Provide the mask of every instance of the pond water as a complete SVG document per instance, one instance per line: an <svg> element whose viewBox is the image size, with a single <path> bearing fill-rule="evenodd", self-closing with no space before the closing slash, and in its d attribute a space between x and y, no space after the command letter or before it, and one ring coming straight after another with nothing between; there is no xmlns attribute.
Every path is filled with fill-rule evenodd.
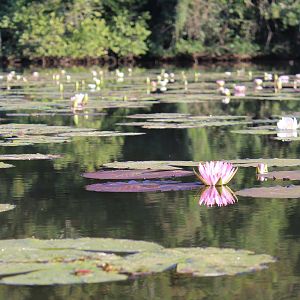
<svg viewBox="0 0 300 300"><path fill-rule="evenodd" d="M216 79L224 79L233 83L243 82L250 85L255 77L263 77L265 71L280 74L295 74L300 71L297 65L292 66L287 63L277 66L260 66L254 65L218 67L210 66L187 69L168 68L180 77L183 70L192 82L187 89L179 92L174 88L163 94L146 94L146 76L154 78L161 69L134 69L133 76L121 83L111 84L100 90L89 93L91 99L102 96L111 99L116 96L119 100L142 96L158 102L141 108L95 108L101 115L68 114L38 115L25 115L33 110L24 110L22 106L1 111L2 123L22 123L58 125L147 133L143 135L104 137L74 137L70 143L39 144L13 147L0 147L0 154L40 153L49 154L62 154L62 158L42 161L13 161L14 168L2 169L0 174L1 202L17 205L15 209L0 214L0 239L11 239L33 237L44 239L61 238L96 237L122 238L157 242L166 247L227 247L252 250L257 253L264 253L277 257L278 261L261 271L233 276L195 278L190 276L181 276L172 271L115 283L42 287L20 287L0 285L0 299L215 299L300 299L300 199L274 199L239 197L235 204L222 207L207 207L199 204L198 190L139 193L99 193L84 190L86 185L97 182L97 180L83 178L81 173L99 170L104 163L116 161L159 160L186 160L190 161L227 160L242 158L299 158L300 141L288 142L274 139L273 135L258 135L231 133L235 129L243 129L248 125L219 126L176 129L152 129L119 125L119 123L132 121L125 116L140 113L182 113L196 115L246 115L256 119L268 118L292 112L300 112L300 95L291 90L277 94L278 99L270 99L271 92L263 97L258 93L251 97L234 97L226 104L218 93L214 93ZM8 92L4 87L0 92L0 101L17 98L46 101L61 97L55 82L48 79L28 87L23 84L15 84ZM230 185L233 192L251 187L274 185L274 183L256 181L255 168L240 168ZM74 78L91 78L90 69L74 68L65 71ZM63 92L63 98L68 100L74 91L71 85ZM60 70L39 70L41 77L46 77ZM238 69L242 77L227 78L224 72L231 71L234 75ZM191 95L202 101L184 102ZM193 82L194 72L200 72L198 82ZM163 103L160 99L175 99L174 103ZM250 69L253 73L253 79L248 78ZM31 74L32 70L23 70L24 74ZM26 113L23 115L9 115L9 113Z"/></svg>

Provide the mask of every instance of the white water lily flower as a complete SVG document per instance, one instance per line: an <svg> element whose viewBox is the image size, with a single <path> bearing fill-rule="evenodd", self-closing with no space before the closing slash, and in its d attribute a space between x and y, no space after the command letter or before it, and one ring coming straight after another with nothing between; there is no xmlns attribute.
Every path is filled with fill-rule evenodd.
<svg viewBox="0 0 300 300"><path fill-rule="evenodd" d="M79 94L75 94L75 96L71 97L71 101L75 104L77 105L75 106L79 106L83 104L85 96L85 94L81 93L77 93Z"/></svg>
<svg viewBox="0 0 300 300"><path fill-rule="evenodd" d="M230 102L230 97L226 97L221 100L223 104L229 104Z"/></svg>
<svg viewBox="0 0 300 300"><path fill-rule="evenodd" d="M254 78L254 82L256 86L261 86L263 84L263 80L259 78L256 78L255 80Z"/></svg>
<svg viewBox="0 0 300 300"><path fill-rule="evenodd" d="M225 81L223 80L217 80L216 83L218 86L219 87L224 87L225 85Z"/></svg>
<svg viewBox="0 0 300 300"><path fill-rule="evenodd" d="M267 80L269 81L273 79L273 75L270 73L266 73L265 71L264 76L264 80L268 81Z"/></svg>
<svg viewBox="0 0 300 300"><path fill-rule="evenodd" d="M282 117L282 119L277 122L277 128L280 130L297 130L297 129L299 126L297 122L297 119L293 117Z"/></svg>
<svg viewBox="0 0 300 300"><path fill-rule="evenodd" d="M289 76L285 75L283 75L278 78L282 83L289 83Z"/></svg>

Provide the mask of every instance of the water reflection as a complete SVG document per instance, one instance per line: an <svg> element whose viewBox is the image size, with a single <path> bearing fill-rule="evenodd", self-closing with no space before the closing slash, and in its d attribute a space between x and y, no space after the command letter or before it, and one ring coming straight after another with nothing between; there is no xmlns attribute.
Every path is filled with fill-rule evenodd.
<svg viewBox="0 0 300 300"><path fill-rule="evenodd" d="M238 200L234 193L229 187L225 186L216 187L214 186L209 186L200 190L200 194L199 205L205 205L210 207L215 206L225 206L233 204L238 201Z"/></svg>
<svg viewBox="0 0 300 300"><path fill-rule="evenodd" d="M263 174L257 174L256 177L257 181L263 182L268 180L268 178L263 176Z"/></svg>
<svg viewBox="0 0 300 300"><path fill-rule="evenodd" d="M290 138L297 137L297 131L295 130L288 130L290 131L285 131L279 132L277 133L277 137L282 138Z"/></svg>

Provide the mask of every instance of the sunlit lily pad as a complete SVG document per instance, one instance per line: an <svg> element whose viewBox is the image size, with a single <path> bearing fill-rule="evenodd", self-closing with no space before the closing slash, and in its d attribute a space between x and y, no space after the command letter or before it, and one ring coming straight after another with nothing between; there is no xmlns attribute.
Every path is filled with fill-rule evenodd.
<svg viewBox="0 0 300 300"><path fill-rule="evenodd" d="M212 126L228 126L246 124L252 124L252 122L248 120L248 116L232 116L228 115L218 116L214 116L210 115L206 116L197 116L188 114L168 113L157 113L153 114L139 114L128 116L128 118L145 119L147 121L139 122L128 122L118 123L118 125L129 126L140 126L147 129L177 129L194 128L198 128Z"/></svg>
<svg viewBox="0 0 300 300"><path fill-rule="evenodd" d="M131 136L144 135L145 133L124 132L112 131L93 131L91 132L72 132L59 134L58 136L63 137L81 137L79 136L88 137L105 137L124 136Z"/></svg>
<svg viewBox="0 0 300 300"><path fill-rule="evenodd" d="M290 198L300 198L300 186L291 185L289 186L283 186L265 187L261 187L245 189L240 191L236 192L236 195L241 196L247 197L264 198L287 199Z"/></svg>
<svg viewBox="0 0 300 300"><path fill-rule="evenodd" d="M107 163L102 166L114 169L128 169L135 170L139 169L146 170L178 170L183 167L197 167L199 164L199 162L193 161L132 161L118 162L114 161L116 162ZM260 163L266 164L271 167L272 166L283 167L300 166L300 159L290 159L268 158L260 158L256 159L245 159L227 160L235 166L242 167L256 167Z"/></svg>
<svg viewBox="0 0 300 300"><path fill-rule="evenodd" d="M190 190L199 188L199 183L191 182L186 183L175 181L150 181L146 180L141 182L136 181L122 182L109 182L103 183L93 184L86 186L86 190L90 191L101 192L155 192L159 191L164 192L169 191Z"/></svg>
<svg viewBox="0 0 300 300"><path fill-rule="evenodd" d="M277 180L300 180L300 170L294 170L290 171L275 171L260 175L260 176L264 176L262 177L267 178Z"/></svg>
<svg viewBox="0 0 300 300"><path fill-rule="evenodd" d="M158 250L162 248L161 246L155 243L150 242L121 239L99 238L79 238L77 239L56 239L50 240L28 239L15 239L2 241L1 245L5 246L9 248L30 249L40 249L45 250L54 248L63 249L73 249L78 250L97 251L106 252L129 253L134 253L144 251L149 251Z"/></svg>
<svg viewBox="0 0 300 300"><path fill-rule="evenodd" d="M0 204L0 213L3 212L11 210L15 208L15 205L7 204Z"/></svg>
<svg viewBox="0 0 300 300"><path fill-rule="evenodd" d="M105 272L94 263L84 262L76 262L72 263L68 263L64 264L60 263L55 263L47 264L47 268L40 263L40 268L35 271L30 272L26 274L19 274L16 276L12 276L4 277L0 282L0 283L12 285L51 285L74 284L92 283L109 282L122 280L126 280L127 276L113 272ZM38 266L34 266L37 268Z"/></svg>
<svg viewBox="0 0 300 300"><path fill-rule="evenodd" d="M124 162L115 162L107 163L102 166L104 166L108 168L119 169L128 169L155 170L176 170L180 169L180 168L170 165L174 162L162 161L128 161Z"/></svg>
<svg viewBox="0 0 300 300"><path fill-rule="evenodd" d="M177 272L183 274L190 274L194 276L210 276L233 275L261 270L266 268L266 264L274 262L274 258L268 255L260 254L262 255L255 255L252 251L228 249L208 248L176 248L174 249L189 257L177 264Z"/></svg>
<svg viewBox="0 0 300 300"><path fill-rule="evenodd" d="M33 239L15 240L1 240L0 275L0 284L19 285L53 285L86 283L109 282L126 279L130 276L138 276L161 272L172 268L180 274L189 274L195 276L209 276L232 275L260 270L267 266L265 265L276 261L273 257L266 255L257 255L250 251L242 250L210 248L184 248L166 249L156 244L142 241L82 238L83 239L51 240L37 240ZM110 252L123 252L128 256L119 256ZM103 248L111 253L102 253ZM83 251L82 249L93 251ZM135 252L139 253L128 255Z"/></svg>
<svg viewBox="0 0 300 300"><path fill-rule="evenodd" d="M105 180L119 180L126 179L124 180L133 179L157 179L162 178L179 177L190 176L194 173L190 171L180 170L165 171L133 170L100 170L100 171L88 173L83 173L83 177L94 179Z"/></svg>
<svg viewBox="0 0 300 300"><path fill-rule="evenodd" d="M173 119L185 117L191 116L189 114L179 113L152 113L154 114L148 113L150 114L136 114L127 116L127 118L142 119L154 119L158 118L158 119L162 118L169 119Z"/></svg>
<svg viewBox="0 0 300 300"><path fill-rule="evenodd" d="M241 167L256 167L260 163L266 164L270 167L286 167L299 166L300 164L300 159L271 158L261 158L257 159L244 159L230 160L228 161L232 163L236 166Z"/></svg>
<svg viewBox="0 0 300 300"><path fill-rule="evenodd" d="M44 160L60 158L61 156L61 155L43 154L38 153L34 154L16 154L0 155L0 160L39 160Z"/></svg>
<svg viewBox="0 0 300 300"><path fill-rule="evenodd" d="M257 129L254 127L253 129L252 127L250 128L238 130L232 130L231 133L236 134L242 134L259 135L273 135L277 133L277 131L276 130L266 129Z"/></svg>
<svg viewBox="0 0 300 300"><path fill-rule="evenodd" d="M50 126L43 124L2 124L0 127L0 134L5 139L0 141L0 146L23 146L36 144L53 143L62 143L69 142L71 137L100 137L123 136L132 136L146 134L144 133L125 132L111 131L100 131L95 129L85 128L79 128L67 126Z"/></svg>

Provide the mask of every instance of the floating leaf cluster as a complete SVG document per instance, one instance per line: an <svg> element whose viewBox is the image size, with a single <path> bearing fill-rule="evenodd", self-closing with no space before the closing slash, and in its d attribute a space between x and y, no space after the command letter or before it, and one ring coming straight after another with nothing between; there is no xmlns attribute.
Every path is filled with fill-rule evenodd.
<svg viewBox="0 0 300 300"><path fill-rule="evenodd" d="M210 248L178 248L168 249L154 243L141 241L95 238L82 238L78 239L52 240L21 239L17 240L2 240L0 256L0 284L17 285L53 285L86 283L107 282L125 280L132 276L139 276L161 272L173 269L179 274L187 274L198 277L210 276L234 275L265 269L269 263L275 262L274 258L268 255L258 254L245 250Z"/></svg>

